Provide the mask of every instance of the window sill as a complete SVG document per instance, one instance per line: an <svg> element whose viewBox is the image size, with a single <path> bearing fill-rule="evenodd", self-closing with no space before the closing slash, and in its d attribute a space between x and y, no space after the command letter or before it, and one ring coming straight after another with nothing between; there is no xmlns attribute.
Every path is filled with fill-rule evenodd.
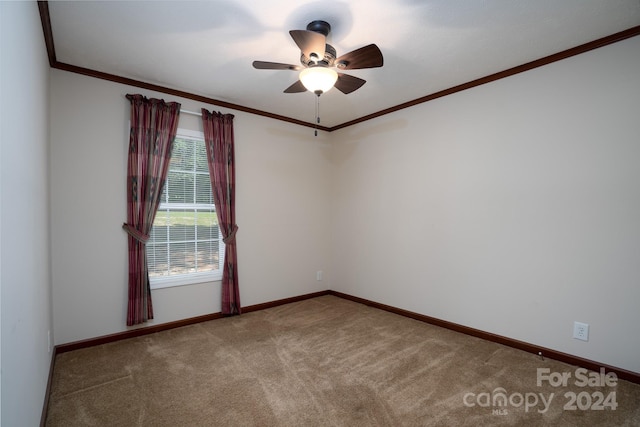
<svg viewBox="0 0 640 427"><path fill-rule="evenodd" d="M150 286L151 290L182 286L192 285L212 282L221 281L222 277L222 272L215 274L208 273L169 277L157 278L150 278Z"/></svg>

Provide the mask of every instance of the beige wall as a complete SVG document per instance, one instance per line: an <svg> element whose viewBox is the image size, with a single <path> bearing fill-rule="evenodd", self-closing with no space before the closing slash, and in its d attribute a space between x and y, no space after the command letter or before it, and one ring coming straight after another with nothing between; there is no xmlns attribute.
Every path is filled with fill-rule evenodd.
<svg viewBox="0 0 640 427"><path fill-rule="evenodd" d="M638 111L640 92L640 36L607 47L338 131L334 137L332 220L334 240L331 289L630 370L640 373L640 309L640 117ZM572 339L573 321L590 323L590 341L584 342Z"/></svg>
<svg viewBox="0 0 640 427"><path fill-rule="evenodd" d="M203 107L218 110L215 106L202 105L191 101L57 70L51 70L51 160L54 328L57 344L95 337L125 330L127 283L127 238L121 226L126 219L125 180L129 105L124 94L137 93L180 102L185 110L196 111ZM305 294L327 289L327 281L316 281L316 270L328 270L330 248L329 231L330 147L324 134L314 138L310 129L239 112L224 110L234 114L237 167L237 205L239 273L242 305L246 306ZM220 311L220 283L212 283L152 290L155 318L148 326ZM196 116L182 115L179 126L199 130L202 125Z"/></svg>
<svg viewBox="0 0 640 427"><path fill-rule="evenodd" d="M48 334L52 327L49 230L48 147L48 115L49 69L36 2L0 2L0 176L0 222L1 368L1 424L5 426L35 426L39 424L51 360Z"/></svg>

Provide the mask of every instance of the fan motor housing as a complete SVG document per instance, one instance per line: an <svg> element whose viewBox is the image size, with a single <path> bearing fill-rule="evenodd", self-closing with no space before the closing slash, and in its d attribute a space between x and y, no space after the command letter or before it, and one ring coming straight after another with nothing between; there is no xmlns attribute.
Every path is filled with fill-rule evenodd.
<svg viewBox="0 0 640 427"><path fill-rule="evenodd" d="M336 57L336 51L334 47L326 43L324 57L320 60L315 60L308 57L302 53L300 59L301 64L307 67L314 65L321 65L329 67L333 67Z"/></svg>

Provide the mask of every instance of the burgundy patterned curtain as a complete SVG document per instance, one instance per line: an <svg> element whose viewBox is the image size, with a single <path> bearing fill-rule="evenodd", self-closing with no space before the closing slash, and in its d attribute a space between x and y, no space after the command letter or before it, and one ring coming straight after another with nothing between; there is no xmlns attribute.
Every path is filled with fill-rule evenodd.
<svg viewBox="0 0 640 427"><path fill-rule="evenodd" d="M237 253L235 236L238 229L235 220L235 178L233 121L234 116L230 114L212 113L202 108L203 128L213 194L219 224L225 246L225 256L222 281L222 315L241 314L238 280Z"/></svg>
<svg viewBox="0 0 640 427"><path fill-rule="evenodd" d="M167 175L171 152L176 135L180 106L179 102L166 103L162 100L145 98L141 95L126 95L131 104L130 134L127 173L127 222L122 226L128 234L129 262L127 326L145 322L149 319L153 319L153 311L145 246L160 202L160 197Z"/></svg>

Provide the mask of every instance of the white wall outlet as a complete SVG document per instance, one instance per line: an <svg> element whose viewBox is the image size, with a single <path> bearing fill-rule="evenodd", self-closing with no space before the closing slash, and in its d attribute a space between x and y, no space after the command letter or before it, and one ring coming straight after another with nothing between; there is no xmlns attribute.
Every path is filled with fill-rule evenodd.
<svg viewBox="0 0 640 427"><path fill-rule="evenodd" d="M48 353L51 353L52 348L51 343L51 332L49 329L48 334Z"/></svg>
<svg viewBox="0 0 640 427"><path fill-rule="evenodd" d="M573 338L585 341L588 341L589 333L589 325L585 323L579 322L574 322L573 337Z"/></svg>
<svg viewBox="0 0 640 427"><path fill-rule="evenodd" d="M323 279L323 272L321 271L317 271L316 277L317 281L322 281Z"/></svg>

